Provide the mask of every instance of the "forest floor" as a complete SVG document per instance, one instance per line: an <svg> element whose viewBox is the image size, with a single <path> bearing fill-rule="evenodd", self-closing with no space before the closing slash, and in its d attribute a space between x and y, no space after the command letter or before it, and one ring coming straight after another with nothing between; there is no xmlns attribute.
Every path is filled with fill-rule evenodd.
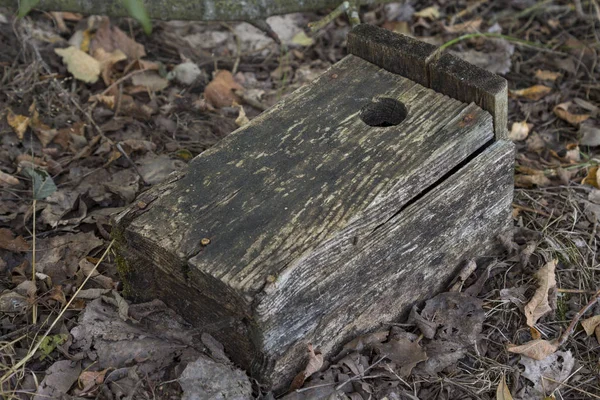
<svg viewBox="0 0 600 400"><path fill-rule="evenodd" d="M34 12L19 21L0 9L0 393L5 398L38 398L161 399L200 395L184 367L204 355L227 364L222 347L206 332L191 327L159 301L137 305L126 302L110 245L111 217L132 203L138 194L184 168L191 159L301 86L308 83L346 55L347 18L341 16L310 38L302 33L306 24L326 14L300 14L272 17L268 20L285 45L285 50L247 23L155 22L151 36L146 36L135 22L65 13ZM600 399L600 266L598 254L600 203L600 65L600 9L597 1L444 1L432 2L409 1L361 9L361 20L438 45L460 38L446 50L507 78L509 86L509 133L517 148L513 210L514 236L501 238L506 251L500 258L484 254L468 263L443 294L433 297L403 321L392 321L383 331L357 338L336 358L321 361L318 354L309 355L308 379L289 389L285 399ZM276 397L229 365L213 385L240 386L238 395L267 399Z"/></svg>

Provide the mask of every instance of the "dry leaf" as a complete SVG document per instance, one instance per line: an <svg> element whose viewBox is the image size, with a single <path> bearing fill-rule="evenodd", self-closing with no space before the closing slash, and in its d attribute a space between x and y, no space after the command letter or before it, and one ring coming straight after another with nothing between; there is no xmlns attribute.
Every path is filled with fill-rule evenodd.
<svg viewBox="0 0 600 400"><path fill-rule="evenodd" d="M37 110L35 102L30 105L29 111L31 115L30 122L29 124L37 138L39 139L42 144L44 148L53 141L54 137L58 134L56 129L52 129L46 124L42 122L39 118L39 114Z"/></svg>
<svg viewBox="0 0 600 400"><path fill-rule="evenodd" d="M531 188L536 186L539 187L549 186L552 182L542 173L531 175L515 175L515 186L523 188Z"/></svg>
<svg viewBox="0 0 600 400"><path fill-rule="evenodd" d="M7 121L8 123L16 134L19 140L23 140L26 131L29 124L30 118L23 115L14 114L12 110L9 107L7 115Z"/></svg>
<svg viewBox="0 0 600 400"><path fill-rule="evenodd" d="M520 141L525 140L528 136L531 128L534 124L529 124L524 121L522 122L514 122L512 125L511 130L509 134L509 139L513 141Z"/></svg>
<svg viewBox="0 0 600 400"><path fill-rule="evenodd" d="M386 343L375 344L375 347L381 355L386 357L395 363L400 369L400 374L405 377L409 376L413 368L421 361L426 361L428 357L425 351L419 344L417 340L412 341L405 337L401 337L398 339L393 339Z"/></svg>
<svg viewBox="0 0 600 400"><path fill-rule="evenodd" d="M524 355L525 356L537 360L542 360L551 354L555 352L558 348L558 344L554 341L549 341L541 339L537 339L526 343L522 345L518 346L513 344L508 344L506 349L510 352Z"/></svg>
<svg viewBox="0 0 600 400"><path fill-rule="evenodd" d="M5 228L0 228L0 248L5 249L12 252L25 252L31 249L29 245L22 236L15 237L9 229Z"/></svg>
<svg viewBox="0 0 600 400"><path fill-rule="evenodd" d="M89 97L88 102L98 102L102 103L111 109L114 109L115 105L115 96L111 95L105 95L97 94Z"/></svg>
<svg viewBox="0 0 600 400"><path fill-rule="evenodd" d="M437 6L431 6L419 11L415 13L414 12L414 16L434 20L438 19L440 16L440 12Z"/></svg>
<svg viewBox="0 0 600 400"><path fill-rule="evenodd" d="M566 102L556 105L553 110L556 115L561 119L567 122L572 125L577 126L590 117L590 114L573 114L568 111L568 109L572 102Z"/></svg>
<svg viewBox="0 0 600 400"><path fill-rule="evenodd" d="M245 111L242 105L240 105L234 102L233 104L234 106L235 107L239 109L239 113L237 118L236 118L235 122L237 126L242 127L250 122L246 115Z"/></svg>
<svg viewBox="0 0 600 400"><path fill-rule="evenodd" d="M169 81L167 79L163 78L157 73L154 71L146 71L132 76L131 80L132 80L133 85L139 86L143 86L146 91L158 92L163 90L169 85Z"/></svg>
<svg viewBox="0 0 600 400"><path fill-rule="evenodd" d="M90 53L94 55L98 48L103 48L106 52L110 53L118 49L122 51L130 60L135 60L143 57L146 55L144 46L138 43L117 27L111 27L109 19L105 18L98 29L90 45Z"/></svg>
<svg viewBox="0 0 600 400"><path fill-rule="evenodd" d="M87 83L94 83L98 80L101 70L101 65L99 61L75 47L71 46L65 49L55 49L56 54L60 55L69 72L77 79Z"/></svg>
<svg viewBox="0 0 600 400"><path fill-rule="evenodd" d="M579 127L579 132L582 136L579 142L580 145L591 146L591 147L600 146L600 128L595 127L583 124Z"/></svg>
<svg viewBox="0 0 600 400"><path fill-rule="evenodd" d="M221 70L216 73L214 78L205 88L204 96L209 103L216 108L227 107L231 106L233 102L237 97L233 91L236 90L241 90L244 88L235 81L230 71L225 70Z"/></svg>
<svg viewBox="0 0 600 400"><path fill-rule="evenodd" d="M524 308L524 313L527 319L527 325L533 327L540 318L550 312L552 309L549 304L549 292L556 287L555 271L557 260L553 260L545 264L536 274L536 276L538 283L538 287L531 300Z"/></svg>
<svg viewBox="0 0 600 400"><path fill-rule="evenodd" d="M11 186L18 185L20 182L17 178L12 175L11 175L0 170L0 184L3 185L7 185Z"/></svg>
<svg viewBox="0 0 600 400"><path fill-rule="evenodd" d="M314 351L312 344L308 344L307 348L309 356L309 360L307 365L304 370L297 375L292 382L289 389L291 391L298 389L303 385L305 380L313 374L318 371L319 371L323 364L323 355Z"/></svg>
<svg viewBox="0 0 600 400"><path fill-rule="evenodd" d="M585 331L588 336L591 336L600 325L600 315L596 315L594 316L586 319L580 322Z"/></svg>
<svg viewBox="0 0 600 400"><path fill-rule="evenodd" d="M112 52L106 52L103 48L99 48L94 51L93 56L96 60L100 62L101 74L104 82L107 86L111 84L110 74L113 66L119 62L127 59L127 56L119 49L117 49Z"/></svg>
<svg viewBox="0 0 600 400"><path fill-rule="evenodd" d="M542 70L538 69L535 73L535 78L541 80L550 81L554 81L561 76L561 74L557 72L548 71L546 70Z"/></svg>
<svg viewBox="0 0 600 400"><path fill-rule="evenodd" d="M587 175L582 181L581 183L584 184L590 185L598 189L600 189L599 173L599 169L597 165L593 167L589 168Z"/></svg>
<svg viewBox="0 0 600 400"><path fill-rule="evenodd" d="M511 394L507 384L506 383L505 377L506 376L502 375L501 380L497 388L496 395L496 400L513 400L513 398Z"/></svg>
<svg viewBox="0 0 600 400"><path fill-rule="evenodd" d="M512 97L522 98L535 101L539 100L551 92L552 90L551 88L543 85L535 85L528 88L518 90L514 90L510 91Z"/></svg>
<svg viewBox="0 0 600 400"><path fill-rule="evenodd" d="M479 30L482 23L482 18L478 18L473 20L458 24L453 25L448 27L444 26L444 30L449 33L467 33L480 31Z"/></svg>
<svg viewBox="0 0 600 400"><path fill-rule="evenodd" d="M533 387L527 385L523 388L524 392L520 391L521 399L549 399L548 396L564 382L568 379L574 366L575 362L573 355L570 351L558 351L553 354L551 354L542 360L536 360L526 357L521 357L518 363L524 367L524 371L520 375L533 383Z"/></svg>

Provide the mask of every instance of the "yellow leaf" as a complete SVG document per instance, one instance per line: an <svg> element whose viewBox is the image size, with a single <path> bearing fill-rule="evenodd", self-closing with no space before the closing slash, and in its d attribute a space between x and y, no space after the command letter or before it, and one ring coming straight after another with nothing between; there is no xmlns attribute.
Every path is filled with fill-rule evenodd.
<svg viewBox="0 0 600 400"><path fill-rule="evenodd" d="M507 344L507 351L514 353L521 354L527 357L538 360L542 360L551 354L555 352L558 348L558 344L554 341L551 342L546 340L541 339L537 339L526 343L519 346L512 344Z"/></svg>
<svg viewBox="0 0 600 400"><path fill-rule="evenodd" d="M537 320L552 310L548 300L549 291L556 286L555 271L557 260L552 260L535 273L538 281L538 287L532 298L524 308L524 313L527 319L527 325L533 327Z"/></svg>
<svg viewBox="0 0 600 400"><path fill-rule="evenodd" d="M532 124L528 124L524 121L522 122L513 122L511 130L509 134L509 139L513 141L520 141L525 140L528 136Z"/></svg>
<svg viewBox="0 0 600 400"><path fill-rule="evenodd" d="M560 78L561 74L557 72L554 72L546 70L541 70L537 69L535 73L535 78L540 80L551 81L555 81L559 76Z"/></svg>
<svg viewBox="0 0 600 400"><path fill-rule="evenodd" d="M314 44L314 42L313 38L307 36L305 32L302 30L296 34L292 39L292 43L302 46L306 47Z"/></svg>
<svg viewBox="0 0 600 400"><path fill-rule="evenodd" d="M582 122L590 118L590 114L573 114L568 111L568 109L571 103L570 102L566 102L556 105L553 110L556 115L561 119L567 122L572 125L577 126Z"/></svg>
<svg viewBox="0 0 600 400"><path fill-rule="evenodd" d="M7 121L8 123L16 134L19 140L23 140L25 132L30 122L30 118L25 116L21 115L14 114L12 110L9 107L7 117Z"/></svg>
<svg viewBox="0 0 600 400"><path fill-rule="evenodd" d="M522 98L536 101L539 100L551 92L552 88L542 85L535 85L528 88L517 90L510 91L511 96L519 98Z"/></svg>
<svg viewBox="0 0 600 400"><path fill-rule="evenodd" d="M503 374L500 382L497 388L496 395L496 400L513 400L513 398L508 387L506 383L505 377Z"/></svg>
<svg viewBox="0 0 600 400"><path fill-rule="evenodd" d="M100 62L77 48L73 46L63 49L55 49L55 52L62 57L64 63L67 67L68 71L77 79L87 83L94 83L97 81L101 71L101 66Z"/></svg>
<svg viewBox="0 0 600 400"><path fill-rule="evenodd" d="M434 20L438 19L440 17L440 13L438 7L436 6L432 6L424 9L413 14L415 15L415 16L429 19Z"/></svg>
<svg viewBox="0 0 600 400"><path fill-rule="evenodd" d="M600 325L600 315L596 315L594 316L586 319L580 322L585 331L588 336L591 336Z"/></svg>
<svg viewBox="0 0 600 400"><path fill-rule="evenodd" d="M590 185L596 188L600 189L600 183L598 180L598 174L599 170L598 166L594 166L594 167L589 168L587 176L583 179L581 183Z"/></svg>

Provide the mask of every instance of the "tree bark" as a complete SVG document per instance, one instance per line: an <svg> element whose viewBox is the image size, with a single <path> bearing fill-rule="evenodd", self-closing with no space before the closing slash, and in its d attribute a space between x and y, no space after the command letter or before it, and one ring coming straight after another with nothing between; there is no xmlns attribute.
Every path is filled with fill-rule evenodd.
<svg viewBox="0 0 600 400"><path fill-rule="evenodd" d="M236 0L144 0L147 11L151 19L164 20L231 21L244 21L251 22L264 20L270 16L298 12L304 12L337 7L344 0L279 0L275 1L253 0L240 1ZM125 17L129 16L122 4L122 0L41 0L34 8L46 11L65 11L96 15L106 15L116 17ZM0 7L18 8L19 0L0 0ZM359 5L381 3L386 0L355 0Z"/></svg>

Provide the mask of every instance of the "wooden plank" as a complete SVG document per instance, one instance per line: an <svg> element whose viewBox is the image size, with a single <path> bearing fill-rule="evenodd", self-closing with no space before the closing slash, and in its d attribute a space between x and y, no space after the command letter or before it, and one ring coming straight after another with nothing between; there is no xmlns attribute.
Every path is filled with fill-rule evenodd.
<svg viewBox="0 0 600 400"><path fill-rule="evenodd" d="M504 78L471 64L451 54L444 54L438 59L434 59L428 66L430 84L428 87L462 101L467 102L473 102L494 116L494 132L497 139L508 139L507 125L508 121L507 109L508 105L508 96L507 82Z"/></svg>
<svg viewBox="0 0 600 400"><path fill-rule="evenodd" d="M427 58L436 51L436 46L417 40L405 35L397 34L389 30L380 28L374 25L366 24L360 24L352 29L348 35L347 44L347 50L349 54L353 54L364 59L389 71L406 77L424 86L429 87L427 68Z"/></svg>
<svg viewBox="0 0 600 400"><path fill-rule="evenodd" d="M504 78L471 64L450 54L437 54L435 46L422 42L410 37L368 24L362 24L352 29L348 36L348 52L358 56L387 70L404 76L421 84L451 97L467 103L473 102L488 112L493 116L495 137L499 140L508 139L507 124L507 83Z"/></svg>
<svg viewBox="0 0 600 400"><path fill-rule="evenodd" d="M299 371L289 371L289 365L296 365L294 360L305 357L307 342L317 345L326 357L339 351L342 344L367 331L377 330L378 325L397 320L416 304L443 290L461 262L480 255L486 255L498 243L497 236L513 227L510 215L513 193L514 144L507 141L497 141L455 173L435 186L432 190L355 244L351 242L328 241L298 261L279 277L280 289L263 298L258 307L260 319L266 325L276 327L265 339L263 352L276 362L274 367L270 367L273 381L285 381Z"/></svg>

